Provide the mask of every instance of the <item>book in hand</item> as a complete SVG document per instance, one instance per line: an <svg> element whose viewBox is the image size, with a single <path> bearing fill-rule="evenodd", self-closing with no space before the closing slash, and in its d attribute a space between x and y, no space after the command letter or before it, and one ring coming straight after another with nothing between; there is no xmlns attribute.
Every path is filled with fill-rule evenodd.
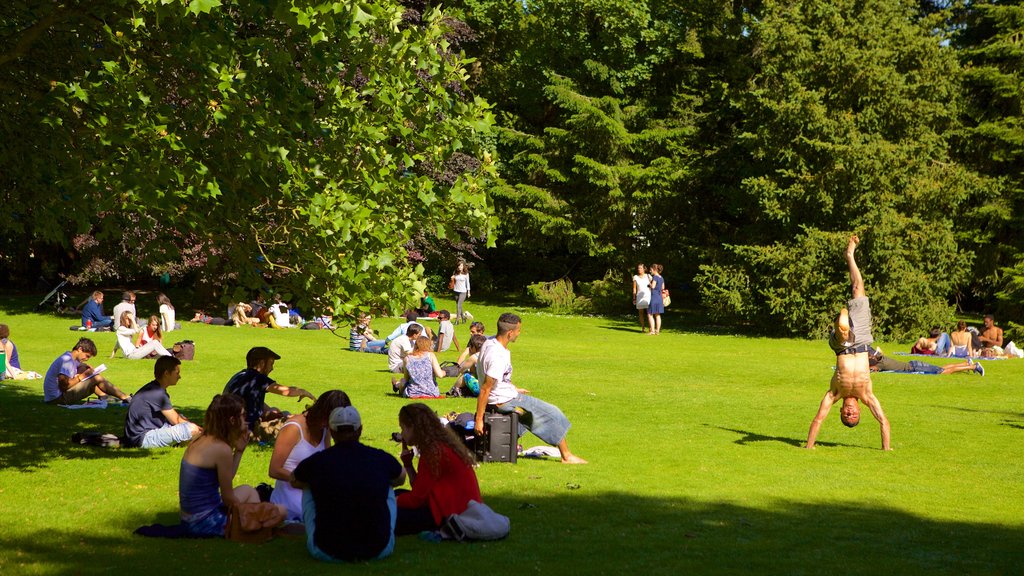
<svg viewBox="0 0 1024 576"><path fill-rule="evenodd" d="M87 377L83 379L83 381L87 380L97 375L102 373L107 370L107 366L105 364L101 364L92 369L92 373Z"/></svg>

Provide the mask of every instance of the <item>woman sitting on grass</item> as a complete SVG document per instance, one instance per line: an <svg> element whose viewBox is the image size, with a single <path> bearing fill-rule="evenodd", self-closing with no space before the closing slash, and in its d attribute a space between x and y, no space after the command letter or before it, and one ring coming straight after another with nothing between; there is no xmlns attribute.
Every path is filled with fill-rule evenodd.
<svg viewBox="0 0 1024 576"><path fill-rule="evenodd" d="M162 343L163 331L162 331L159 317L155 315L151 315L146 326L140 330L136 339L135 346L140 347L145 345L152 341L156 341Z"/></svg>
<svg viewBox="0 0 1024 576"><path fill-rule="evenodd" d="M486 341L486 337L482 334L474 334L470 339L465 351L468 355L459 365L460 372L456 377L456 382L446 395L452 397L479 397L479 382L475 375L475 367L477 363L480 350Z"/></svg>
<svg viewBox="0 0 1024 576"><path fill-rule="evenodd" d="M287 507L287 522L302 522L302 491L293 487L289 481L292 471L306 458L329 447L331 443L331 437L328 422L331 411L339 407L351 406L351 402L346 393L340 390L332 390L321 395L312 406L302 413L291 416L281 429L275 444L269 467L269 476L277 480L269 502Z"/></svg>
<svg viewBox="0 0 1024 576"><path fill-rule="evenodd" d="M466 510L470 500L482 501L478 483L473 467L475 463L474 457L452 431L441 424L437 415L425 404L415 403L404 406L399 413L399 421L403 442L402 461L408 475L412 489L396 495L398 511L395 529L395 535L415 534L420 532L437 530L444 519L453 514L460 514ZM418 469L413 467L414 452L408 446L416 446L420 455Z"/></svg>
<svg viewBox="0 0 1024 576"><path fill-rule="evenodd" d="M405 359L405 372L406 376L405 383L400 393L407 398L435 398L441 395L435 378L444 377L444 372L441 368L433 351L433 342L429 336L420 335L416 340L414 348Z"/></svg>
<svg viewBox="0 0 1024 576"><path fill-rule="evenodd" d="M133 320L133 315L130 311L126 311L121 314L119 325L116 332L118 343L126 359L144 359L152 353L169 357L171 353L165 349L159 340L151 340L147 343L141 346L137 346L132 342L132 338L137 333L148 328L132 328Z"/></svg>
<svg viewBox="0 0 1024 576"><path fill-rule="evenodd" d="M232 321L236 327L245 326L256 326L260 322L258 318L249 316L253 309L251 305L240 301L236 306L232 315Z"/></svg>
<svg viewBox="0 0 1024 576"><path fill-rule="evenodd" d="M206 412L203 431L185 450L181 463L179 478L179 500L182 523L190 535L197 537L223 537L228 518L227 511L236 503L257 503L261 500L256 490L249 485L231 486L249 439L249 433L245 419L244 404L241 398L235 395L217 394L213 399ZM283 515L285 507L280 507Z"/></svg>

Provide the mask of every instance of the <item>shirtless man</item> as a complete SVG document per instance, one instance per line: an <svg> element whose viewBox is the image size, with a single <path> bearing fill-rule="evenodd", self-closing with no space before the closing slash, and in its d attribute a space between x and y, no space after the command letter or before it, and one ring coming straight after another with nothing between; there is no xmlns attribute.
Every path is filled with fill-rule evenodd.
<svg viewBox="0 0 1024 576"><path fill-rule="evenodd" d="M994 317L990 314L986 314L983 319L984 325L983 330L979 337L984 348L1003 347L1003 330L994 325Z"/></svg>
<svg viewBox="0 0 1024 576"><path fill-rule="evenodd" d="M836 353L836 369L830 385L810 426L806 448L813 449L819 431L832 406L837 400L842 399L841 420L848 428L858 425L860 415L859 401L867 405L880 424L883 450L890 450L890 425L878 400L873 393L869 365L869 349L873 340L871 334L871 317L868 299L865 294L863 279L855 261L854 253L860 239L852 235L845 252L852 288L852 298L841 311L829 340L829 345Z"/></svg>

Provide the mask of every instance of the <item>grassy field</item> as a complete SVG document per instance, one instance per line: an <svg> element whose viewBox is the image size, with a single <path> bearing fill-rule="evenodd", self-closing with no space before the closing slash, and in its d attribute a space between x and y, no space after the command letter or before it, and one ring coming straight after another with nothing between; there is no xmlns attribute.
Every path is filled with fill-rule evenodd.
<svg viewBox="0 0 1024 576"><path fill-rule="evenodd" d="M183 573L208 574L364 573L368 574L537 573L594 574L1021 574L1024 569L1024 511L1020 447L1024 438L1024 412L1020 392L1024 361L989 361L987 376L876 375L875 390L892 423L894 452L881 452L878 426L866 410L859 428L843 429L834 409L813 452L799 449L832 372L833 356L823 342L752 338L674 330L671 311L662 336L640 335L628 320L557 317L517 309L525 321L522 336L512 347L516 383L562 408L572 422L570 447L592 463L583 467L522 459L517 465L487 464L477 470L486 502L513 520L510 539L488 544L432 544L411 537L401 538L387 561L356 565L322 565L309 557L301 540L277 539L261 546L212 541L142 539L130 533L140 524L176 522L179 448L151 451L78 447L67 441L75 430L121 431L124 409L70 411L41 404L42 381L3 382L0 388L0 574ZM175 405L195 421L233 373L243 367L247 348L267 344L281 355L272 377L319 393L336 387L347 391L364 416L364 443L399 453L390 440L403 400L391 394L384 357L343 351L344 341L325 331L278 331L189 325L167 338L196 340L197 359L182 366L183 380L170 392ZM55 357L71 347L80 335L67 329L75 320L28 313L24 301L0 298L0 321L10 325L25 368L44 372ZM152 362L104 359L110 379L130 393L151 379ZM254 484L268 480L269 447L247 450L236 481ZM501 308L472 303L469 309L492 331ZM472 411L473 399L435 400L437 411ZM114 334L93 335L103 357L113 348ZM270 403L294 411L302 406L273 395ZM378 318L375 328L386 333L400 321ZM908 349L906 343L882 343L887 350ZM458 338L465 343L469 329L457 326ZM528 434L525 446L540 442Z"/></svg>

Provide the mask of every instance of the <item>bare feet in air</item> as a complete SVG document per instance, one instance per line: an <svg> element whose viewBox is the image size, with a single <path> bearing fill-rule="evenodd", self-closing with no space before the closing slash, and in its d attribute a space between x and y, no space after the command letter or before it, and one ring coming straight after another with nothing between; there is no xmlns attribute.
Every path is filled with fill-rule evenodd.
<svg viewBox="0 0 1024 576"><path fill-rule="evenodd" d="M853 258L856 247L859 245L859 239L857 235L852 235L849 240L846 248L845 255L847 259Z"/></svg>

